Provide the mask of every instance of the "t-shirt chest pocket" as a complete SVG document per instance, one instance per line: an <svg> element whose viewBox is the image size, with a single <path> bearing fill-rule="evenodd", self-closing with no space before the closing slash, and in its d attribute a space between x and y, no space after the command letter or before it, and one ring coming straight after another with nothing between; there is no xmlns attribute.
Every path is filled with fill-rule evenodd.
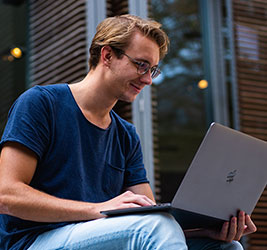
<svg viewBox="0 0 267 250"><path fill-rule="evenodd" d="M124 181L125 166L124 162L116 163L116 164L108 162L106 162L105 167L105 172L104 176L103 185L104 191L113 197L117 196L118 195L122 192Z"/></svg>

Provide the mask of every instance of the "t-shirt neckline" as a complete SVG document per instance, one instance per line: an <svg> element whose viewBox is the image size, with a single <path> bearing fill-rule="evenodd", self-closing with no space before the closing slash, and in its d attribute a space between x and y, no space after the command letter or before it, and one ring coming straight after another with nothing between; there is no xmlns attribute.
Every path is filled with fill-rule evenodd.
<svg viewBox="0 0 267 250"><path fill-rule="evenodd" d="M75 105L76 109L78 109L80 114L83 118L84 119L92 126L98 129L103 131L107 131L110 130L113 125L113 115L111 110L110 115L111 121L109 125L106 129L104 129L96 125L86 118L80 108L75 99L71 90L69 86L69 84L65 83L67 84L65 84L68 90L68 92L70 96L71 99Z"/></svg>

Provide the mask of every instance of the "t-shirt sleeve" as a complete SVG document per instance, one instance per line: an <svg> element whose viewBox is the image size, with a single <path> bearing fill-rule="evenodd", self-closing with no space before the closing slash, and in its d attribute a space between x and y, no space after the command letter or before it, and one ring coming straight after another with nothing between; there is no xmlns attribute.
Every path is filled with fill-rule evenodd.
<svg viewBox="0 0 267 250"><path fill-rule="evenodd" d="M40 159L45 151L49 142L49 134L50 129L49 124L49 102L45 99L47 99L44 92L42 92L40 87L33 87L22 94L14 103L9 111L7 123L3 134L0 143L0 150L4 143L10 141L19 143L25 146L36 153Z"/></svg>
<svg viewBox="0 0 267 250"><path fill-rule="evenodd" d="M128 156L126 159L125 181L125 186L127 187L143 183L147 183L149 182L146 175L146 172L143 161L143 157L140 140L135 130L135 128L132 128L131 135L131 141L129 144L129 151Z"/></svg>

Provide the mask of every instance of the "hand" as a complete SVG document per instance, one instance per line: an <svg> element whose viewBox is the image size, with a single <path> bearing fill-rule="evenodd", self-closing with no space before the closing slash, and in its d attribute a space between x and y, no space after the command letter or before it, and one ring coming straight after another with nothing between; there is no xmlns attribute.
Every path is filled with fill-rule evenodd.
<svg viewBox="0 0 267 250"><path fill-rule="evenodd" d="M213 230L203 229L185 230L185 233L186 237L190 238L199 237L208 237L212 239L230 242L234 240L238 241L240 240L242 236L252 233L256 231L256 227L254 223L252 221L249 215L245 215L244 211L240 211L238 217L234 217L229 221L231 222L225 222L222 227L220 231Z"/></svg>
<svg viewBox="0 0 267 250"><path fill-rule="evenodd" d="M222 227L221 231L207 230L206 231L208 237L213 239L218 240L229 242L233 241L234 240L238 241L240 240L242 236L249 234L254 233L257 229L255 225L251 219L249 215L247 215L242 211L240 211L238 217L233 217L229 222L225 222Z"/></svg>
<svg viewBox="0 0 267 250"><path fill-rule="evenodd" d="M135 207L148 206L155 205L155 202L150 199L146 196L144 195L136 194L130 191L127 191L122 194L108 201L100 203L95 204L96 211L99 215L99 217L104 217L104 215L102 215L98 212L106 210L119 209Z"/></svg>

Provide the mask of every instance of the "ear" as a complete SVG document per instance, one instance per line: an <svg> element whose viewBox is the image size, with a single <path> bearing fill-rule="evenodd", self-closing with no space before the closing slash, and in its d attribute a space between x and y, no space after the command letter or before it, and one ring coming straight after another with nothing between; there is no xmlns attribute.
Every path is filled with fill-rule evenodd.
<svg viewBox="0 0 267 250"><path fill-rule="evenodd" d="M103 46L101 50L101 59L104 65L108 67L110 66L111 61L113 54L113 52L110 46Z"/></svg>

